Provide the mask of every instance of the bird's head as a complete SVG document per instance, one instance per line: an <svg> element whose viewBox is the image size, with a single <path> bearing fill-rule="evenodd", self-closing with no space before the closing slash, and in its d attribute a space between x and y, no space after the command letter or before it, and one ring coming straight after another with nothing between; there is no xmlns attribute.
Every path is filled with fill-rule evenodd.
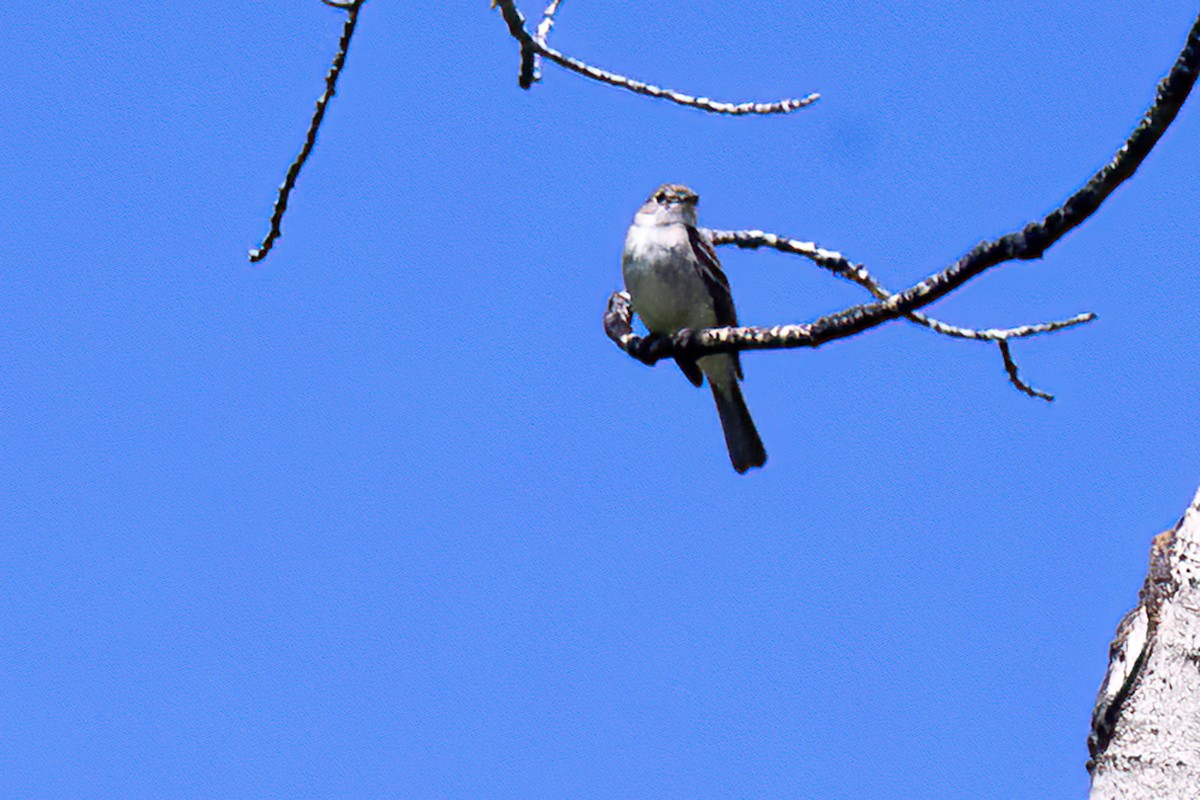
<svg viewBox="0 0 1200 800"><path fill-rule="evenodd" d="M681 223L693 226L697 226L697 214L696 209L699 199L697 194L687 186L679 184L663 184L651 194L639 213L652 216L658 224L666 224Z"/></svg>

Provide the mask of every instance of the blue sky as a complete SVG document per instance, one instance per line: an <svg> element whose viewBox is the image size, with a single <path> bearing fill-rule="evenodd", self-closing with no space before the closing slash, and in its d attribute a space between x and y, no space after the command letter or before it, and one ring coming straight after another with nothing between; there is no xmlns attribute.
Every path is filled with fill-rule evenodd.
<svg viewBox="0 0 1200 800"><path fill-rule="evenodd" d="M619 283L623 234L642 199L662 181L687 182L700 193L703 225L764 228L840 250L896 289L940 268L974 244L1044 214L1111 156L1146 107L1197 12L1194 3L1060 3L838 2L565 2L553 43L580 58L684 91L737 101L823 93L816 107L780 118L718 118L591 83L552 67L531 93L516 88L517 49L488 3L366 4L341 87L273 252L261 266L246 263L306 124L341 27L341 14L313 2L82 2L59 14L22 4L2 10L8 77L0 114L0 675L0 795L12 798L1040 798L1084 795L1087 723L1115 623L1136 598L1151 537L1178 518L1200 482L1194 297L1200 292L1199 113L1195 97L1136 176L1041 261L1000 266L930 310L950 323L1000 327L1096 311L1092 326L1013 345L1025 376L1060 399L1049 406L1008 386L996 350L896 323L814 351L747 354L745 393L771 457L766 469L739 477L728 466L712 401L668 365L647 369L603 337L600 312ZM720 251L746 324L805 321L865 299L863 292L780 253Z"/></svg>

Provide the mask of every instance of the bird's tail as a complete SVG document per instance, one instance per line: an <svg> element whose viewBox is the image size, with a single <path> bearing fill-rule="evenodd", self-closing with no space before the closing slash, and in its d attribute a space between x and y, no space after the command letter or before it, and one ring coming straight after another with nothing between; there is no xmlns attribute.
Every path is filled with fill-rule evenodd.
<svg viewBox="0 0 1200 800"><path fill-rule="evenodd" d="M709 380L722 425L729 455L734 468L739 473L744 473L750 468L763 466L766 460L766 452L746 405L736 376L730 375L729 380L716 382Z"/></svg>

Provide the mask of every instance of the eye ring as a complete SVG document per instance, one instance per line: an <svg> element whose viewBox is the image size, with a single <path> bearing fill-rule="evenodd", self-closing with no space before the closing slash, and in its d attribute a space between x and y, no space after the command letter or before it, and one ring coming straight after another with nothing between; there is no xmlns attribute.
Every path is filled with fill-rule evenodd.
<svg viewBox="0 0 1200 800"><path fill-rule="evenodd" d="M664 204L666 201L666 194L663 192L658 192L655 196L655 201L660 204Z"/></svg>

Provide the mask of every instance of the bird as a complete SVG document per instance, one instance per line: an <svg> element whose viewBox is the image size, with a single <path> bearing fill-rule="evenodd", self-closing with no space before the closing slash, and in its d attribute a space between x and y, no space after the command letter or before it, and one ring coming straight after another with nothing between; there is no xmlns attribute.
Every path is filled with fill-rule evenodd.
<svg viewBox="0 0 1200 800"><path fill-rule="evenodd" d="M622 262L622 274L632 308L652 334L672 335L684 328L691 330L739 325L730 288L707 234L698 228L697 215L698 194L685 185L667 183L655 190L636 214L625 241ZM744 400L739 383L743 376L738 352L708 355L692 360L676 356L677 363L690 382L699 388L706 377L712 391L732 466L740 474L765 464L766 452Z"/></svg>

